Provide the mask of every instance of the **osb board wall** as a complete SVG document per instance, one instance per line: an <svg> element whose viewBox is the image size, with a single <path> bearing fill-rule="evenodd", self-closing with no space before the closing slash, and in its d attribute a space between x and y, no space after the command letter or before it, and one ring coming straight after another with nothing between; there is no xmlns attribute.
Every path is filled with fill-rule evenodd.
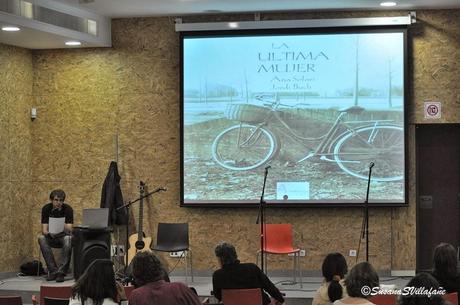
<svg viewBox="0 0 460 305"><path fill-rule="evenodd" d="M146 181L150 189L166 185L168 192L156 195L146 204L144 214L145 234L155 237L158 221L189 222L195 269L208 270L217 267L212 250L218 241L224 240L235 243L242 261L255 261L255 254L259 243L255 209L193 209L179 208L179 173L180 147L179 138L180 80L179 35L174 30L173 18L132 18L112 21L113 49L99 49L34 51L34 97L40 116L33 124L33 161L32 209L37 215L33 222L33 233L39 232L39 209L47 198L50 190L56 187L64 187L76 212L76 222L81 221L81 208L98 206L101 186L110 161L118 157L124 195L127 200L135 198L138 194L137 186L140 180ZM418 12L419 23L411 27L409 34L411 72L409 78L410 89L409 104L411 124L423 122L422 99L443 97L443 113L450 113L449 122L459 122L457 81L456 66L458 57L459 10ZM266 216L272 222L290 222L295 226L297 246L307 249L307 257L303 261L303 269L318 270L325 255L333 250L348 253L348 249L357 249L362 213L359 209L269 209ZM370 214L370 259L377 269L415 269L415 150L414 129L412 125L409 134L410 169L410 208L373 209ZM263 14L262 19L278 19L356 17L383 15L401 15L400 12L364 13L333 13ZM209 17L188 17L183 21L251 20L251 15ZM438 66L432 64L437 48L442 48L450 57L443 57L449 66L431 76ZM270 269L290 268L292 262L287 258L271 259ZM435 77L448 87L440 90ZM115 149L115 135L118 140L118 155ZM424 92L423 98L418 98L418 89ZM172 265L176 261L167 260ZM355 259L349 259L351 265Z"/></svg>
<svg viewBox="0 0 460 305"><path fill-rule="evenodd" d="M30 212L29 206L32 199L30 195L31 169L31 155L30 108L32 104L32 83L33 79L32 58L30 51L0 44L0 185L0 228L2 232L0 236L0 271L7 271L19 270L19 265L27 260L30 256L32 242L29 234Z"/></svg>
<svg viewBox="0 0 460 305"><path fill-rule="evenodd" d="M419 123L432 123L434 120L424 119L424 101L438 101L442 103L442 117L435 123L458 123L460 120L460 90L458 85L460 81L459 65L460 59L460 10L444 10L442 11L423 11L417 13L418 22L413 31L413 43L412 52L414 59L412 73L413 83L412 93L415 106L415 118L412 122Z"/></svg>

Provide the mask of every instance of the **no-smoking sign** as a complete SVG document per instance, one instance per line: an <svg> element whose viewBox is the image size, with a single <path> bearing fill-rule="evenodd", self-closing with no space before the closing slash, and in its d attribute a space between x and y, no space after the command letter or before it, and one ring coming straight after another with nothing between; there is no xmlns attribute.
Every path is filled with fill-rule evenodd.
<svg viewBox="0 0 460 305"><path fill-rule="evenodd" d="M425 119L440 119L441 117L441 102L425 102L424 105L424 115Z"/></svg>

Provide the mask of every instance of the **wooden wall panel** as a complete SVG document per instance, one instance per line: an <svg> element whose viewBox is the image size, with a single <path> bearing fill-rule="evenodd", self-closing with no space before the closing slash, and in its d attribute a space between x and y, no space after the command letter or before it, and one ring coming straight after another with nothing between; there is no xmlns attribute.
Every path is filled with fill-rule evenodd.
<svg viewBox="0 0 460 305"><path fill-rule="evenodd" d="M111 51L110 49L82 49L34 51L34 75L33 88L35 96L41 96L58 93L63 94L75 94L79 96L92 93L97 95L101 94L108 95L118 94L120 89L120 80L117 76L117 72L119 68L118 63L119 54Z"/></svg>
<svg viewBox="0 0 460 305"><path fill-rule="evenodd" d="M64 92L60 94L52 94L44 96L37 96L36 101L38 106L39 116L33 124L34 140L32 144L34 153L33 166L33 177L35 181L87 181L100 180L106 173L107 161L115 157L114 138L116 131L115 126L117 95L93 94L68 94Z"/></svg>
<svg viewBox="0 0 460 305"><path fill-rule="evenodd" d="M409 206L406 208L394 208L391 212L391 231L392 249L391 264L393 270L415 270L416 262L416 185L415 181L416 177L415 146L415 126L410 124L406 145L408 145L408 159L409 167L408 176L409 182L408 186L409 198Z"/></svg>
<svg viewBox="0 0 460 305"><path fill-rule="evenodd" d="M0 271L14 271L19 270L19 265L30 258L31 248L30 229L29 225L31 213L30 204L32 198L30 194L31 182L31 130L30 109L33 103L32 90L33 71L32 66L32 57L30 51L0 44L0 185L0 201L1 219L0 228L2 232L0 239Z"/></svg>
<svg viewBox="0 0 460 305"><path fill-rule="evenodd" d="M422 11L417 13L417 24L411 29L412 34L413 76L409 79L413 79L414 105L416 117L415 123L430 123L434 121L424 119L423 106L424 101L437 101L442 102L442 118L435 123L456 123L460 121L460 91L457 84L460 82L459 66L460 58L460 10L441 10L439 11Z"/></svg>
<svg viewBox="0 0 460 305"><path fill-rule="evenodd" d="M9 144L10 137L9 130L9 122L8 118L9 112L9 105L12 100L12 95L6 92L5 87L5 83L0 81L0 86L4 84L3 88L0 88L0 151L0 181L5 182L9 181ZM0 55L3 51L0 49ZM0 63L2 62L0 56ZM0 44L0 48L3 47Z"/></svg>

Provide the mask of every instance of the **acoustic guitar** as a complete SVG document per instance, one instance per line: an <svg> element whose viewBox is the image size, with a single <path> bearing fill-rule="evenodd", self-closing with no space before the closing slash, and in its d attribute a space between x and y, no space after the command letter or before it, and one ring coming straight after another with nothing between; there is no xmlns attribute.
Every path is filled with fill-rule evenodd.
<svg viewBox="0 0 460 305"><path fill-rule="evenodd" d="M128 238L129 243L129 247L127 255L128 259L128 266L138 251L150 251L150 247L152 243L152 237L146 237L143 231L143 200L145 189L145 185L141 180L140 185L140 196L139 211L138 230L137 234L133 234Z"/></svg>

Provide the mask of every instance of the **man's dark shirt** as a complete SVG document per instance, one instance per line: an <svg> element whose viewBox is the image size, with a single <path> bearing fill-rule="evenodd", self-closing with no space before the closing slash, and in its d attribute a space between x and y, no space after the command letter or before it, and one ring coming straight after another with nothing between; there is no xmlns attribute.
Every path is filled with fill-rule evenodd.
<svg viewBox="0 0 460 305"><path fill-rule="evenodd" d="M281 293L262 271L258 266L252 263L238 263L227 265L213 273L213 288L214 296L220 301L222 298L222 289L238 289L261 288L264 290L262 294L263 300L263 304L266 305L270 303L270 298L264 291L268 292L271 296L283 304L284 299Z"/></svg>
<svg viewBox="0 0 460 305"><path fill-rule="evenodd" d="M65 217L65 223L68 224L73 224L73 209L68 204L64 203L62 204L61 209L53 209L53 204L51 203L47 203L49 204L44 205L42 209L41 218L41 223L44 224L48 224L49 222L49 217L58 218Z"/></svg>

